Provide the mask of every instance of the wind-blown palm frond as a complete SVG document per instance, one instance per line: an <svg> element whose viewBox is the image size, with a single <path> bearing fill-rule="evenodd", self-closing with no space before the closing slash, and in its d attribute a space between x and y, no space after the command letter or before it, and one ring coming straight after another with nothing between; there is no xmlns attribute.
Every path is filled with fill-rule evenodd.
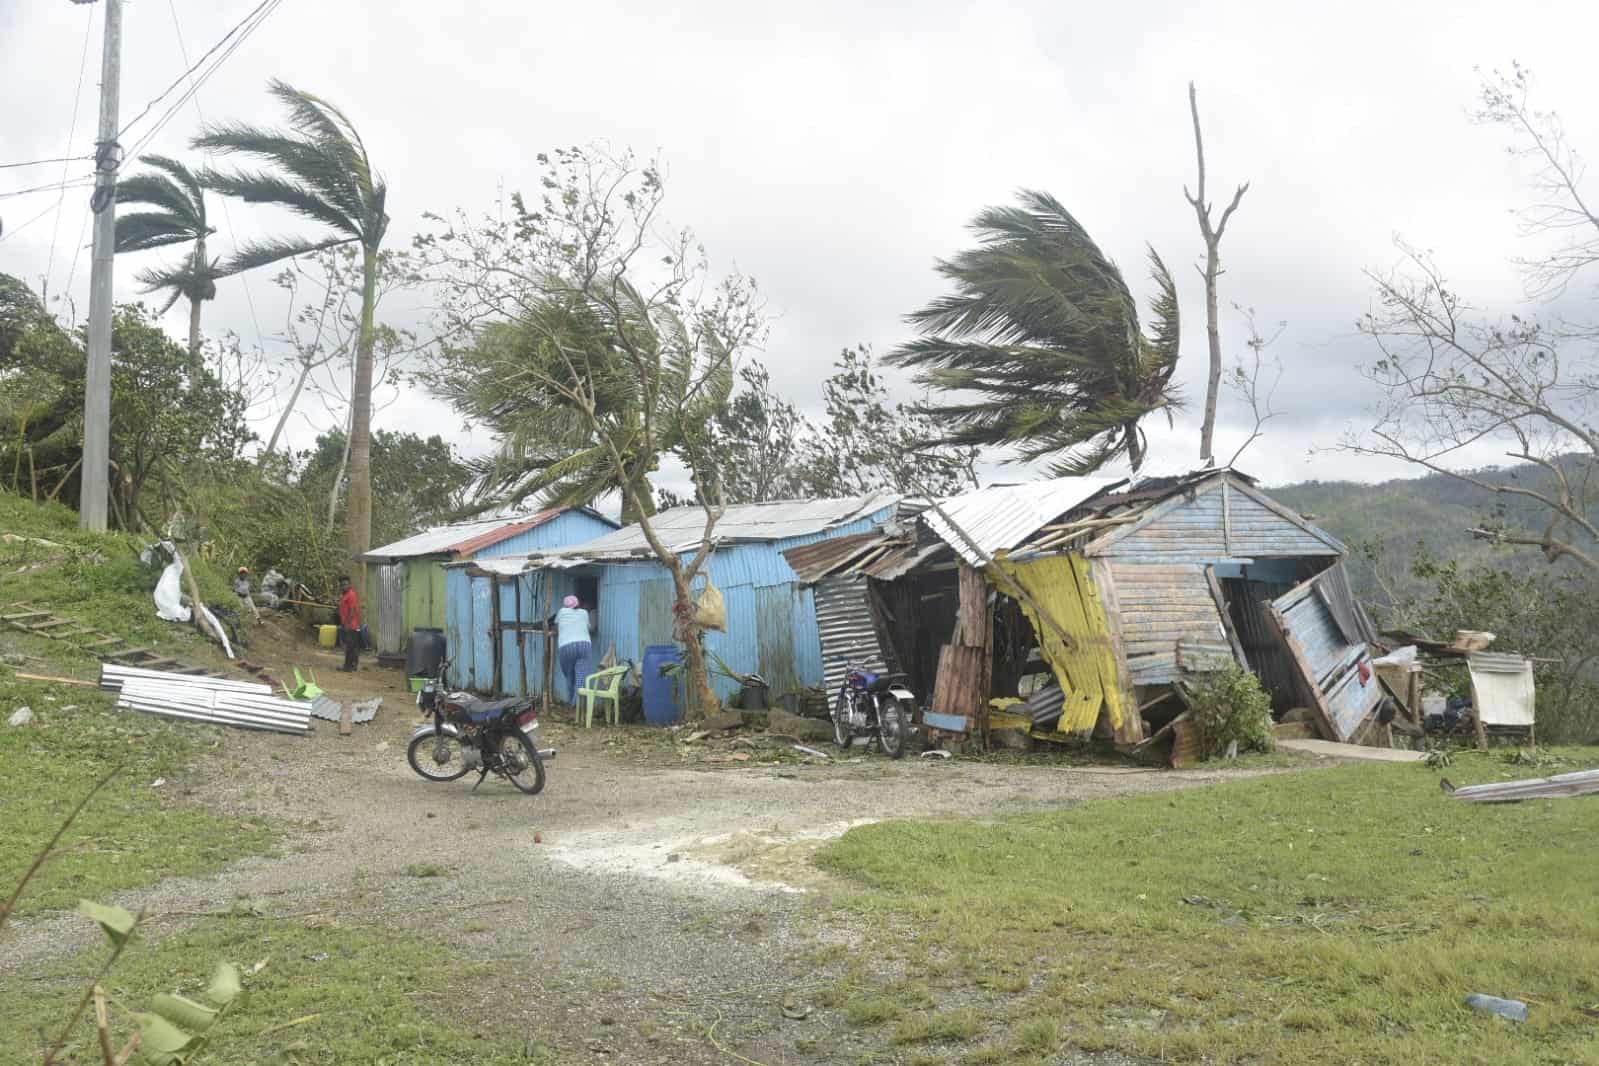
<svg viewBox="0 0 1599 1066"><path fill-rule="evenodd" d="M1057 473L1085 473L1125 454L1137 467L1146 448L1139 421L1153 411L1170 408L1178 402L1170 381L1177 359L1178 317L1175 289L1162 261L1149 251L1157 293L1153 306L1153 335L1146 337L1140 328L1137 305L1119 270L1069 212L1050 194L1023 190L1020 205L984 209L971 224L979 244L936 265L956 290L907 317L924 335L894 350L888 361L918 370L918 382L952 396L923 409L946 429L939 444L1011 447L1023 462L1050 458Z"/></svg>
<svg viewBox="0 0 1599 1066"><path fill-rule="evenodd" d="M244 155L261 161L268 169L223 171L209 169L198 176L204 186L248 202L277 205L334 230L343 236L334 240L278 240L258 242L242 248L224 266L230 273L250 269L317 249L357 240L373 251L380 245L387 224L385 184L375 177L363 144L348 119L328 102L274 79L268 89L288 110L289 130L274 130L242 123L210 124L193 142L195 147L218 153Z"/></svg>

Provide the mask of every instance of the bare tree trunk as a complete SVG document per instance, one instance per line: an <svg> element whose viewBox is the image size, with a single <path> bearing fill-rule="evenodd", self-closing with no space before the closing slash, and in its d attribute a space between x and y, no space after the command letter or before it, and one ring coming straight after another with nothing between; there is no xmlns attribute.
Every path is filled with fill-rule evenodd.
<svg viewBox="0 0 1599 1066"><path fill-rule="evenodd" d="M301 369L289 401L278 420L264 450L258 460L258 464L264 464L267 458L273 453L290 416L312 371L312 365L308 362L302 362Z"/></svg>
<svg viewBox="0 0 1599 1066"><path fill-rule="evenodd" d="M191 298L190 304L189 329L189 352L193 366L198 369L201 365L201 325L202 303L201 299Z"/></svg>
<svg viewBox="0 0 1599 1066"><path fill-rule="evenodd" d="M349 485L347 501L347 544L356 588L365 588L365 565L360 558L371 548L372 502L371 469L371 410L375 333L375 310L378 266L378 255L375 248L365 246L363 253L362 315L356 355L349 440Z"/></svg>
<svg viewBox="0 0 1599 1066"><path fill-rule="evenodd" d="M351 413L347 418L344 430L345 442L330 490L328 504L326 522L326 529L330 534L334 527L341 486L344 480L351 454L351 422L353 418L353 406Z"/></svg>
<svg viewBox="0 0 1599 1066"><path fill-rule="evenodd" d="M1223 212L1218 224L1212 225L1210 204L1206 202L1206 173L1196 89L1192 81L1189 86L1190 107L1194 131L1198 172L1196 191L1192 196L1184 187L1185 197L1194 208L1206 249L1205 265L1202 274L1205 282L1209 363L1205 404L1200 443L1200 460L1208 464L1214 457L1213 441L1222 368L1217 288L1219 272L1219 245L1229 219L1249 187L1248 183L1238 186L1230 204Z"/></svg>

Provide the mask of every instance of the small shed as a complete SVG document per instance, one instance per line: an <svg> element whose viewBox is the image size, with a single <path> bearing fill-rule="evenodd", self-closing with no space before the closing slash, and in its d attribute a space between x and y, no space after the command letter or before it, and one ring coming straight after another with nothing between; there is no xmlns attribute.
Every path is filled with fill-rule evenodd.
<svg viewBox="0 0 1599 1066"><path fill-rule="evenodd" d="M446 619L445 563L466 559L489 558L581 543L614 531L619 524L587 507L573 507L438 526L368 552L362 558L367 563L366 620L380 658L404 656L411 632L417 628L444 628Z"/></svg>
<svg viewBox="0 0 1599 1066"><path fill-rule="evenodd" d="M669 572L654 556L640 526L634 524L579 546L448 565L447 639L458 650L453 681L478 691L520 694L544 691L553 681L547 622L562 597L576 594L596 615L595 659L613 652L618 661L641 663L645 646L673 643L673 584ZM697 585L707 578L722 592L727 608L727 631L706 634L715 690L725 699L741 688L733 674L759 673L775 698L821 686L824 672L815 598L782 554L797 546L876 531L897 516L899 496L877 493L840 499L729 505L715 526L715 549ZM700 544L706 514L696 505L663 511L650 521L659 538L675 551L691 556Z"/></svg>

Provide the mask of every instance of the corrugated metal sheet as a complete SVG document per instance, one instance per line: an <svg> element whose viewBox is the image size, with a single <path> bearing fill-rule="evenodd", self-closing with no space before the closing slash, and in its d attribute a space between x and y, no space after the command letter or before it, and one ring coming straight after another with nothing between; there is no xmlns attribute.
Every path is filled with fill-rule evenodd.
<svg viewBox="0 0 1599 1066"><path fill-rule="evenodd" d="M1479 652L1468 655L1468 666L1471 682L1474 709L1484 725L1499 726L1532 727L1535 719L1535 687L1532 663L1518 655L1498 653Z"/></svg>
<svg viewBox="0 0 1599 1066"><path fill-rule="evenodd" d="M1365 643L1351 643L1344 636L1328 606L1316 593L1317 578L1312 578L1273 602L1271 607L1298 651L1296 665L1305 684L1320 694L1332 727L1334 740L1349 742L1381 701L1382 693Z"/></svg>
<svg viewBox="0 0 1599 1066"><path fill-rule="evenodd" d="M789 549L783 552L785 558L801 581L814 583L841 568L846 567L873 549L883 549L890 541L884 534L864 533L838 537Z"/></svg>
<svg viewBox="0 0 1599 1066"><path fill-rule="evenodd" d="M713 535L719 545L747 542L787 542L784 547L838 533L867 531L873 523L889 519L900 497L887 492L840 499L811 501L787 501L729 506L717 523ZM560 559L616 561L649 556L651 550L640 525L629 526L572 549L539 553L540 563L557 566ZM696 549L704 532L705 514L699 506L685 506L664 511L651 518L651 525L659 539L675 552ZM859 522L858 530L841 528Z"/></svg>
<svg viewBox="0 0 1599 1066"><path fill-rule="evenodd" d="M982 566L982 556L949 525L951 520L988 555L1016 547L1046 525L1103 491L1126 480L1100 477L1073 477L1019 484L997 485L940 500L939 508L926 510L922 517L930 528L969 563Z"/></svg>
<svg viewBox="0 0 1599 1066"><path fill-rule="evenodd" d="M433 555L469 555L544 525L570 510L580 510L594 522L614 530L615 524L592 510L586 509L552 509L530 514L489 518L435 527L399 541L370 550L362 559L371 562L382 562Z"/></svg>
<svg viewBox="0 0 1599 1066"><path fill-rule="evenodd" d="M471 549L463 545L456 545L457 553L463 555L470 553L478 560L508 556L523 556L534 551L580 545L609 534L619 528L617 523L587 508L571 508L556 513L555 517L509 535L499 537L494 542Z"/></svg>
<svg viewBox="0 0 1599 1066"><path fill-rule="evenodd" d="M856 575L839 575L821 580L814 589L816 618L823 661L823 688L831 694L842 684L847 661L876 672L886 672L887 667L867 598L866 578Z"/></svg>
<svg viewBox="0 0 1599 1066"><path fill-rule="evenodd" d="M407 635L404 626L404 610L406 566L402 562L375 566L377 590L376 644L379 655L391 655L403 652Z"/></svg>

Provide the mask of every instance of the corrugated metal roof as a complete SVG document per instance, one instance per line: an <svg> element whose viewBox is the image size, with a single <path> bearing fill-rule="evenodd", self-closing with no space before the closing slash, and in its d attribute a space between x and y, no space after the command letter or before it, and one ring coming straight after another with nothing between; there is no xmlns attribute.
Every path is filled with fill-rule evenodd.
<svg viewBox="0 0 1599 1066"><path fill-rule="evenodd" d="M890 544L892 539L882 533L871 532L843 536L789 549L783 552L784 557L804 583L814 583L832 573L846 568L859 557L869 553L875 557L883 553L871 550Z"/></svg>
<svg viewBox="0 0 1599 1066"><path fill-rule="evenodd" d="M555 508L528 515L503 516L435 527L396 542L370 550L362 557L367 562L385 562L393 560L445 554L456 555L470 554L547 523L572 508ZM604 518L596 512L589 511L595 517Z"/></svg>
<svg viewBox="0 0 1599 1066"><path fill-rule="evenodd" d="M1125 478L1097 477L1069 477L1018 484L996 485L940 500L939 507L927 510L922 517L931 529L972 565L983 565L983 555L949 525L951 520L988 555L1016 547L1047 524L1108 488L1125 482Z"/></svg>
<svg viewBox="0 0 1599 1066"><path fill-rule="evenodd" d="M729 506L716 524L713 535L717 543L770 542L820 533L848 522L861 520L898 503L898 494L874 493L861 496L813 501L783 501ZM552 565L576 565L577 560L609 561L646 556L653 554L640 525L633 524L579 546L531 554L530 558ZM651 524L658 538L673 551L692 550L699 545L705 524L705 512L697 504L666 510L652 517Z"/></svg>

